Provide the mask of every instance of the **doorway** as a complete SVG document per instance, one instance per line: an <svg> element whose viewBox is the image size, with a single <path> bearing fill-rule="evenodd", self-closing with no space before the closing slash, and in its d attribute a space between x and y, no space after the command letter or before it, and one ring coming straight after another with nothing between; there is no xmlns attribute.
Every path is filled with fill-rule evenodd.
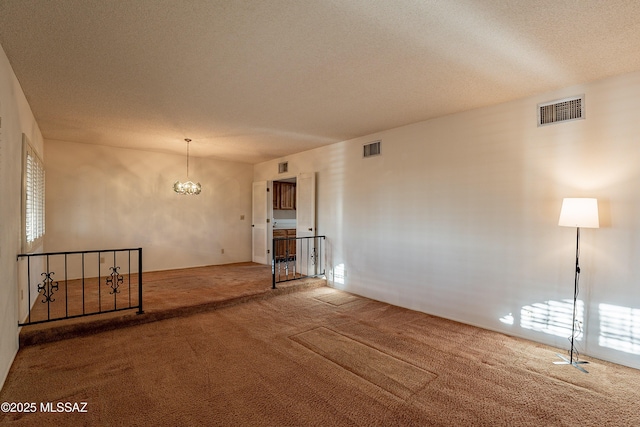
<svg viewBox="0 0 640 427"><path fill-rule="evenodd" d="M291 260L295 259L296 253L296 240L284 240L280 241L276 239L291 239L296 237L297 222L296 177L287 179L275 180L272 183L272 232L275 243L272 248L274 259L278 262Z"/></svg>
<svg viewBox="0 0 640 427"><path fill-rule="evenodd" d="M271 181L253 182L252 231L252 262L264 264L270 264L274 255L281 256L287 256L287 251L292 259L296 253L295 240L288 246L281 245L282 253L272 254L272 238L277 237L306 237L313 236L316 230L315 219L315 173L305 173L292 177L282 178Z"/></svg>
<svg viewBox="0 0 640 427"><path fill-rule="evenodd" d="M274 230L292 230L295 235L297 220L297 210L296 189L297 177L287 179L275 180L272 183L272 226Z"/></svg>

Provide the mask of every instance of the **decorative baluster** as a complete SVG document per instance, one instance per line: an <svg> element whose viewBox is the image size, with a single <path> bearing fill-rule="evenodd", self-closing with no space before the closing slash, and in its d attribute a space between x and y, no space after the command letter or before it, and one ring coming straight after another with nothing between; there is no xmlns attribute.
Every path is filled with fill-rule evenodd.
<svg viewBox="0 0 640 427"><path fill-rule="evenodd" d="M112 290L108 293L113 295L121 292L119 288L120 285L123 284L123 276L119 274L119 265L114 267L110 267L111 273L110 275L106 277L106 284L110 286Z"/></svg>
<svg viewBox="0 0 640 427"><path fill-rule="evenodd" d="M42 303L47 303L54 302L53 293L59 289L59 282L53 282L52 276L56 273L52 272L44 272L40 274L45 277L40 285L39 283L37 288L39 293L42 293L43 298Z"/></svg>

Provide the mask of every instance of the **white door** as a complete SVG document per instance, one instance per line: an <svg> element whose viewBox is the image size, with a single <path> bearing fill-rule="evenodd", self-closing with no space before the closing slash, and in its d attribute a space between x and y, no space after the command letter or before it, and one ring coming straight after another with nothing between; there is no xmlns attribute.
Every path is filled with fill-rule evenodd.
<svg viewBox="0 0 640 427"><path fill-rule="evenodd" d="M262 181L253 183L252 204L252 261L256 263L267 264L271 264L270 247L270 225L269 220L271 216L272 202L270 190L271 182Z"/></svg>
<svg viewBox="0 0 640 427"><path fill-rule="evenodd" d="M316 235L316 228L315 191L316 187L315 178L315 173L305 173L297 175L296 186L296 218L297 222L296 237L307 237ZM296 256L297 264L296 268L302 275L311 275L318 274L317 269L318 255L314 239L302 239L296 241Z"/></svg>

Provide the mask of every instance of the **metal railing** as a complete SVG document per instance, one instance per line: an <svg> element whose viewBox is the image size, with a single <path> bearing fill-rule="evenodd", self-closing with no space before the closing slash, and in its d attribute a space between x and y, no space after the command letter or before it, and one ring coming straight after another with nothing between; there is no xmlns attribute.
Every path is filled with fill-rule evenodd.
<svg viewBox="0 0 640 427"><path fill-rule="evenodd" d="M79 251L21 254L17 255L18 261L26 258L26 265L22 264L19 269L19 275L21 294L20 318L26 320L18 326L35 324L136 308L138 314L143 314L142 285L142 248ZM26 281L26 301L24 297L24 280Z"/></svg>
<svg viewBox="0 0 640 427"><path fill-rule="evenodd" d="M310 236L308 237L298 237L274 238L272 242L272 289L276 289L276 284L278 283L301 279L309 277L317 277L325 275L325 260L324 249L326 236Z"/></svg>

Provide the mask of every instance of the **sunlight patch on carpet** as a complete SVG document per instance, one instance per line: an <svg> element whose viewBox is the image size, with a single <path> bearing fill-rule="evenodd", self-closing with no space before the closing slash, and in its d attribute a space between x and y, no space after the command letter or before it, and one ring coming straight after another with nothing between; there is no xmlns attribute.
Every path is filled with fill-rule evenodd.
<svg viewBox="0 0 640 427"><path fill-rule="evenodd" d="M422 388L429 382L436 378L435 374L404 361L324 327L320 327L291 337L290 338L345 369L402 399L406 400Z"/></svg>
<svg viewBox="0 0 640 427"><path fill-rule="evenodd" d="M348 293L342 292L333 292L315 296L314 298L323 302L336 306L340 306L355 301L359 300L360 298L354 295Z"/></svg>

